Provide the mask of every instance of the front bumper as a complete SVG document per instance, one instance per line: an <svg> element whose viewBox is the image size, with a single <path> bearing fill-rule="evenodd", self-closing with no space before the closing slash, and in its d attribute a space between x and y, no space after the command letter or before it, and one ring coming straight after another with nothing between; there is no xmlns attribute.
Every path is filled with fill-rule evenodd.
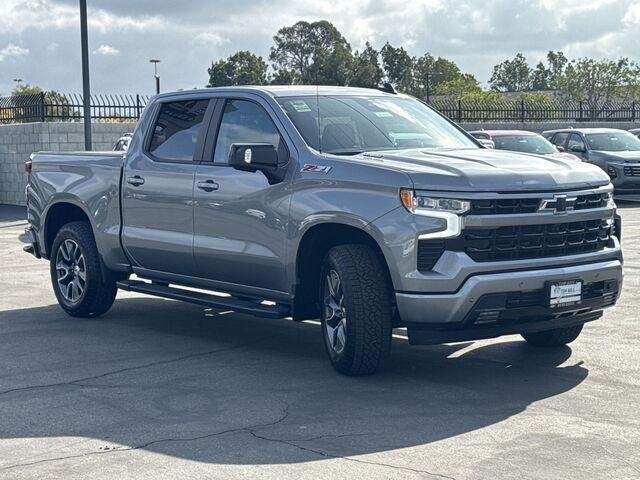
<svg viewBox="0 0 640 480"><path fill-rule="evenodd" d="M408 327L410 337L413 330L451 331L477 328L508 327L505 331L512 334L513 327L524 322L550 321L561 318L579 317L600 311L616 302L622 287L623 272L620 260L609 260L596 263L543 269L474 275L467 279L460 289L452 293L432 294L406 293L399 292L395 294L398 312L401 322ZM579 304L559 309L550 309L543 293L548 281L575 280L582 280L586 292L592 292L590 298L584 298ZM503 333L490 334L495 337Z"/></svg>

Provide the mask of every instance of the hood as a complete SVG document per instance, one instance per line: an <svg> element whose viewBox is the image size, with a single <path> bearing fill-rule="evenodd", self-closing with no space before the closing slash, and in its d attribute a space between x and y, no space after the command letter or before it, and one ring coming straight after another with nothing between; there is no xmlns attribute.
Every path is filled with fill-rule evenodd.
<svg viewBox="0 0 640 480"><path fill-rule="evenodd" d="M640 162L640 151L595 151L595 150L591 152L591 158L599 158L603 160L610 161L617 161L623 163L635 163Z"/></svg>
<svg viewBox="0 0 640 480"><path fill-rule="evenodd" d="M364 153L350 158L354 161L375 162L385 167L406 172L411 178L416 189L455 191L548 191L598 187L609 184L609 177L598 167L582 162L558 158L507 151L479 149L446 149L438 150L416 149L374 153Z"/></svg>

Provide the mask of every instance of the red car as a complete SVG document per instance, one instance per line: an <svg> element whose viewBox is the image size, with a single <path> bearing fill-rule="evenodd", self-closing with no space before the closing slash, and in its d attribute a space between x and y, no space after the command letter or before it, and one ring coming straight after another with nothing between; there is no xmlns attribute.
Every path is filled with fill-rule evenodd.
<svg viewBox="0 0 640 480"><path fill-rule="evenodd" d="M534 132L519 130L482 130L468 132L477 139L486 140L493 140L496 149L515 151L541 155L546 155L563 160L570 160L581 161L578 157L570 153L558 151L558 148L551 143L542 136Z"/></svg>

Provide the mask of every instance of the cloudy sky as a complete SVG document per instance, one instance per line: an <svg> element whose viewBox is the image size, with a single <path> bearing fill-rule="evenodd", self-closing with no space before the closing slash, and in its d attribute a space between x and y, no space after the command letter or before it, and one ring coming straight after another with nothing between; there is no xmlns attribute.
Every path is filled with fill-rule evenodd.
<svg viewBox="0 0 640 480"><path fill-rule="evenodd" d="M640 62L640 2L633 0L345 0L88 0L90 62L92 91L103 93L151 93L153 89L153 69L147 60L159 57L163 90L204 86L209 78L206 71L212 60L227 56L239 49L247 49L267 57L276 29L300 20L327 19L336 25L355 49L368 41L379 48L386 42L404 46L413 56L427 52L452 59L483 82L487 81L494 64L522 50L532 64L542 58L549 49L562 50L570 57L586 56L609 57L628 56ZM78 0L0 0L0 95L13 89L13 78L20 78L30 84L66 92L81 92Z"/></svg>

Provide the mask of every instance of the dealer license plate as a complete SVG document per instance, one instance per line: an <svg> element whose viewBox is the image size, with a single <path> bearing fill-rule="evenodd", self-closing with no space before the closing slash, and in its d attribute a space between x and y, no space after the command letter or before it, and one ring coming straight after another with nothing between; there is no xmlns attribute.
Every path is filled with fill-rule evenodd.
<svg viewBox="0 0 640 480"><path fill-rule="evenodd" d="M551 308L567 306L577 304L581 302L582 282L580 281L570 280L572 281L553 282L549 284L549 292L550 306Z"/></svg>

